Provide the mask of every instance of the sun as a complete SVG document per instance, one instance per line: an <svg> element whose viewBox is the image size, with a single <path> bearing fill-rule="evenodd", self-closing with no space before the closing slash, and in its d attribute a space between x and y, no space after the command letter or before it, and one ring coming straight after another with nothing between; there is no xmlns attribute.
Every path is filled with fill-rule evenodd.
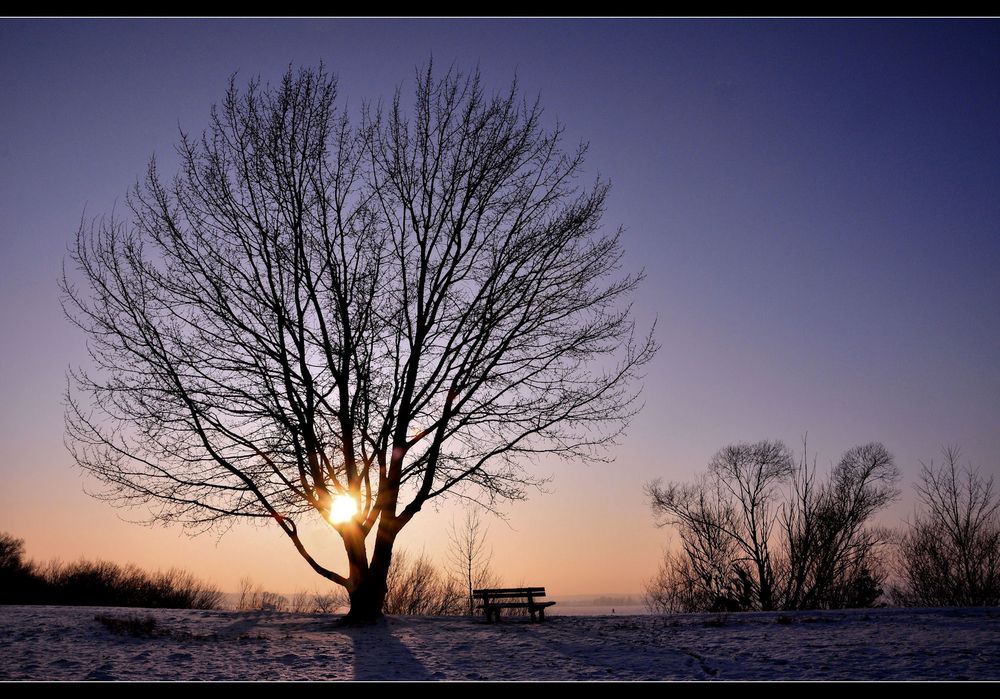
<svg viewBox="0 0 1000 699"><path fill-rule="evenodd" d="M357 512L357 504L353 496L342 494L333 498L329 511L329 521L335 524L345 523L350 520Z"/></svg>

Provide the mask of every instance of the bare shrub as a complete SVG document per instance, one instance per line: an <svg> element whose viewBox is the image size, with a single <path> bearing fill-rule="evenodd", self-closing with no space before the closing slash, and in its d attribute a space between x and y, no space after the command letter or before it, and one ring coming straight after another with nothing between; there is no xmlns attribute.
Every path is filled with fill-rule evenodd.
<svg viewBox="0 0 1000 699"><path fill-rule="evenodd" d="M255 584L248 576L240 579L240 588L237 609L243 611L285 611L288 606L288 600L283 596L277 593L264 590L259 584Z"/></svg>
<svg viewBox="0 0 1000 699"><path fill-rule="evenodd" d="M176 569L161 572L149 573L133 565L121 565L107 561L79 561L69 564L51 563L40 571L46 588L45 597L52 604L165 608L215 609L221 605L222 593L217 587L199 580L189 573Z"/></svg>
<svg viewBox="0 0 1000 699"><path fill-rule="evenodd" d="M657 574L643 585L643 602L650 613L677 613L698 611L711 608L714 602L715 596L693 568L691 558L679 552L667 552L661 560Z"/></svg>
<svg viewBox="0 0 1000 699"><path fill-rule="evenodd" d="M339 609L349 607L350 601L345 591L341 587L335 590L327 593L318 593L313 595L313 606L316 612L323 613L331 613L335 612Z"/></svg>
<svg viewBox="0 0 1000 699"><path fill-rule="evenodd" d="M287 611L295 613L310 613L317 611L314 602L314 595L305 590L301 590L294 593L288 598Z"/></svg>
<svg viewBox="0 0 1000 699"><path fill-rule="evenodd" d="M463 588L454 580L435 568L429 557L424 553L414 559L404 550L400 550L394 556L387 580L388 588L383 609L384 613L392 615L452 615L461 614L467 605Z"/></svg>

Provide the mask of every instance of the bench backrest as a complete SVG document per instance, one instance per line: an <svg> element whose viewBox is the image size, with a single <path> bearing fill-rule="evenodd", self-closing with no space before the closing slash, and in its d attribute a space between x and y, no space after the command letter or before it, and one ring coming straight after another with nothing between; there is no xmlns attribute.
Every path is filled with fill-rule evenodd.
<svg viewBox="0 0 1000 699"><path fill-rule="evenodd" d="M528 587L524 588L506 588L473 590L473 597L485 599L510 598L525 597L541 597L546 595L544 587Z"/></svg>

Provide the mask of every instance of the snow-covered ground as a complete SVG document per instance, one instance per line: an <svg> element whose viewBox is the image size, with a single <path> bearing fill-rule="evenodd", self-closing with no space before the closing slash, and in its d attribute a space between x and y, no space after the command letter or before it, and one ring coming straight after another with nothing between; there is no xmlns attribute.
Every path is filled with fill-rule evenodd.
<svg viewBox="0 0 1000 699"><path fill-rule="evenodd" d="M341 628L334 617L305 614L0 606L0 679L97 680L740 680L752 679L1000 680L1000 609L897 610L893 609L820 612L635 616L552 616L541 625L508 618L493 626L468 618L395 617L368 628ZM121 618L136 614L156 618L152 636L137 637L109 632L94 616L100 614Z"/></svg>

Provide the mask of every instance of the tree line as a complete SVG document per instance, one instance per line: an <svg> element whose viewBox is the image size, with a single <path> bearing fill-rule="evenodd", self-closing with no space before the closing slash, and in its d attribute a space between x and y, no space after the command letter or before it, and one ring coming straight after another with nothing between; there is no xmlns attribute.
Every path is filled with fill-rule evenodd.
<svg viewBox="0 0 1000 699"><path fill-rule="evenodd" d="M900 474L892 454L879 442L860 445L846 451L824 480L819 477L815 457L810 465L805 444L798 460L782 441L765 441L727 445L713 456L706 470L690 483L649 482L645 487L658 525L673 527L680 540L680 548L665 555L655 576L645 584L644 599L652 612L782 610L865 607L888 603L904 606L995 606L1000 604L1000 504L991 478L972 465L961 466L959 449L946 447L942 464L922 464L917 486L917 511L905 527L894 529L874 524L874 516L900 496Z"/></svg>
<svg viewBox="0 0 1000 699"><path fill-rule="evenodd" d="M190 609L215 609L221 606L224 594L216 587L198 579L190 573L174 568L167 571L148 572L132 564L122 565L107 561L79 561L71 563L51 562L43 565L25 559L24 540L0 531L0 604L44 604L78 606L109 606Z"/></svg>

